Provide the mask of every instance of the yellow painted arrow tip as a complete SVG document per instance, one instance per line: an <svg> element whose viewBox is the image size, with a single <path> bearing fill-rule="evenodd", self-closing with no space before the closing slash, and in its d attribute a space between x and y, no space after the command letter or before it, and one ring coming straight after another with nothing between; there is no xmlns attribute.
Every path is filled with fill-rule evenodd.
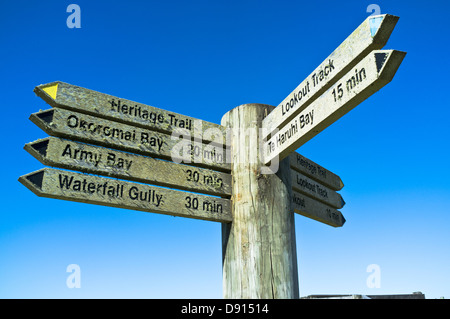
<svg viewBox="0 0 450 319"><path fill-rule="evenodd" d="M56 100L58 85L58 83L48 86L42 88L42 90L54 100Z"/></svg>

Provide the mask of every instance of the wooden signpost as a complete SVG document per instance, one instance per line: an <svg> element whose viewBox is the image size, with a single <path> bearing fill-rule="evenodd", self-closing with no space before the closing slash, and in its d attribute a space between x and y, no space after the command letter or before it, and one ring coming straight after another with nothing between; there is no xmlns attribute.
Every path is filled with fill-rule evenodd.
<svg viewBox="0 0 450 319"><path fill-rule="evenodd" d="M199 138L206 142L211 142L220 145L226 145L226 131L223 126L165 110L98 92L63 82L57 81L51 83L40 85L35 88L34 92L51 106L88 114L98 117L132 125L155 131L162 132L171 135L176 129L183 129L188 131L191 136Z"/></svg>
<svg viewBox="0 0 450 319"><path fill-rule="evenodd" d="M332 207L322 203L322 202L315 200L308 196L297 192L293 189L292 201L293 209L296 213L323 223L335 227L342 227L346 221L341 212Z"/></svg>
<svg viewBox="0 0 450 319"><path fill-rule="evenodd" d="M173 160L186 161L198 166L214 168L224 171L229 171L230 165L225 161L226 149L221 146L196 142L190 144L188 149L184 148L183 140L178 138L174 138L170 135L134 126L100 118L94 116L58 108L55 108L34 113L30 116L30 120L51 136L67 138L122 150L169 160Z"/></svg>
<svg viewBox="0 0 450 319"><path fill-rule="evenodd" d="M346 221L339 209L346 205L339 192L344 185L340 177L294 151L391 81L406 53L393 50L380 50L386 43L399 17L390 15L370 16L290 94L276 107L260 104L246 104L236 107L225 114L220 125L58 81L37 86L34 92L54 108L30 115L30 120L51 136L26 144L24 148L42 163L55 168L45 168L20 177L19 181L38 196L218 222L222 223L223 289L225 298L299 298L294 212L333 227L342 227Z"/></svg>
<svg viewBox="0 0 450 319"><path fill-rule="evenodd" d="M342 208L346 204L341 195L327 187L322 185L314 180L309 178L294 170L291 170L292 178L292 189L296 191L306 195L324 203L338 209Z"/></svg>
<svg viewBox="0 0 450 319"><path fill-rule="evenodd" d="M293 152L290 156L290 165L292 169L301 173L317 181L333 190L337 191L341 190L344 186L344 184L340 177L319 165L296 152Z"/></svg>
<svg viewBox="0 0 450 319"><path fill-rule="evenodd" d="M308 141L384 86L391 81L402 61L406 53L392 50L377 50L370 53L321 96L296 115L292 120L288 122L266 142L264 147L265 155L264 163L266 164L276 157L283 159L299 147Z"/></svg>
<svg viewBox="0 0 450 319"><path fill-rule="evenodd" d="M40 197L46 197L93 204L123 208L140 211L149 212L221 222L232 222L230 203L228 199L219 198L156 187L135 183L58 170L47 168L43 169L20 177L19 181Z"/></svg>
<svg viewBox="0 0 450 319"><path fill-rule="evenodd" d="M263 125L266 129L264 137L271 133L277 129L281 129L286 123L299 114L302 110L323 93L353 67L359 61L372 51L383 48L387 42L399 18L395 16L385 14L385 15L370 16L337 48L291 93L263 120Z"/></svg>
<svg viewBox="0 0 450 319"><path fill-rule="evenodd" d="M77 142L54 137L50 137L26 144L24 148L32 155L45 165L96 174L145 183L220 196L231 196L231 175L227 173L191 166L178 164L145 156Z"/></svg>
<svg viewBox="0 0 450 319"><path fill-rule="evenodd" d="M292 178L292 203L294 212L304 216L334 227L342 227L345 222L345 219L340 211L335 208L342 208L345 204L343 198L336 192L342 189L344 185L340 177L298 153L294 152L289 156Z"/></svg>

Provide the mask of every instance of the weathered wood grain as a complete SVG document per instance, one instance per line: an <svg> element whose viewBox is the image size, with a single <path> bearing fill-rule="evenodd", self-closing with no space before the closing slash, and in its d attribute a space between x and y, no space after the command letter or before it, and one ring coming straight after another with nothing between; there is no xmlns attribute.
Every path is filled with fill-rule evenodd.
<svg viewBox="0 0 450 319"><path fill-rule="evenodd" d="M340 194L321 184L309 178L294 170L291 170L292 178L292 189L305 195L338 209L342 208L345 204L345 202Z"/></svg>
<svg viewBox="0 0 450 319"><path fill-rule="evenodd" d="M290 164L288 160L281 162L277 174L262 175L261 170L262 165L259 155L259 148L258 135L246 134L238 134L248 129L259 129L265 111L273 107L259 104L246 104L229 111L222 119L222 124L232 129L233 134L231 138L232 152L232 206L233 222L229 224L222 224L223 256L223 282L224 298L299 298L294 215L291 206Z"/></svg>
<svg viewBox="0 0 450 319"><path fill-rule="evenodd" d="M292 203L294 212L304 216L334 227L342 227L346 221L341 212L332 207L322 203L307 196L303 194L293 191L292 198Z"/></svg>
<svg viewBox="0 0 450 319"><path fill-rule="evenodd" d="M58 108L51 109L34 113L30 116L30 120L50 135L79 141L155 157L177 162L187 163L194 166L204 167L224 171L230 171L230 164L225 160L226 150L220 146L196 142L189 139L179 138L174 138L169 135L113 121L108 120L85 114Z"/></svg>
<svg viewBox="0 0 450 319"><path fill-rule="evenodd" d="M232 221L230 202L228 199L190 193L119 180L47 168L20 177L19 181L38 196L113 207L184 217L227 223Z"/></svg>
<svg viewBox="0 0 450 319"><path fill-rule="evenodd" d="M128 124L141 127L146 129L159 131L171 135L177 128L187 129L190 135L206 142L218 143L220 145L226 145L226 132L223 126L162 109L95 91L59 81L43 84L38 86L33 90L36 94L53 107L58 107Z"/></svg>
<svg viewBox="0 0 450 319"><path fill-rule="evenodd" d="M406 53L393 50L379 50L371 52L338 81L317 99L296 115L292 120L287 123L265 143L264 148L265 155L264 164L269 163L272 159L277 158L281 160L297 149L358 105L370 96L379 90L392 80Z"/></svg>
<svg viewBox="0 0 450 319"><path fill-rule="evenodd" d="M342 189L344 185L340 177L307 158L296 152L289 155L291 166L291 168L315 180L332 189L337 191Z"/></svg>
<svg viewBox="0 0 450 319"><path fill-rule="evenodd" d="M277 129L281 130L286 123L291 120L345 74L372 50L382 49L387 42L399 18L395 16L386 14L382 15L370 16L347 37L322 63L281 102L263 121L263 126L266 130L263 137L265 137Z"/></svg>
<svg viewBox="0 0 450 319"><path fill-rule="evenodd" d="M54 137L49 137L26 144L24 148L32 155L45 165L96 174L145 183L220 196L231 196L231 174L180 164L116 150L77 142Z"/></svg>

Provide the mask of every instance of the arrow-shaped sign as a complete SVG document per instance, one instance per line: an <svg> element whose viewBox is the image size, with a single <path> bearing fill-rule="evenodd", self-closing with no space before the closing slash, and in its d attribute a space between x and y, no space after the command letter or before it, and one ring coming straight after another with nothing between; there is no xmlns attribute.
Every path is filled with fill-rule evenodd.
<svg viewBox="0 0 450 319"><path fill-rule="evenodd" d="M291 169L292 183L292 189L324 203L328 205L338 209L342 208L345 204L345 202L340 194L321 184L307 177L296 171Z"/></svg>
<svg viewBox="0 0 450 319"><path fill-rule="evenodd" d="M346 221L341 212L329 206L293 190L292 201L294 212L304 216L318 221L334 227L341 227Z"/></svg>
<svg viewBox="0 0 450 319"><path fill-rule="evenodd" d="M59 81L40 85L33 90L36 94L53 107L58 107L70 110L89 114L99 117L133 125L148 129L170 134L177 129L185 129L190 133L192 137L207 142L211 142L221 145L226 145L226 130L223 126L216 124L175 113L151 106L139 103L91 90Z"/></svg>
<svg viewBox="0 0 450 319"><path fill-rule="evenodd" d="M278 155L280 161L292 152L308 141L384 86L391 81L406 54L407 53L393 50L378 50L370 53L321 96L309 105L276 133L272 135L270 139L264 143L264 153L265 151L264 163L267 164Z"/></svg>
<svg viewBox="0 0 450 319"><path fill-rule="evenodd" d="M319 165L296 152L290 154L290 162L291 168L319 182L333 190L337 191L342 189L344 185L340 177L337 175Z"/></svg>
<svg viewBox="0 0 450 319"><path fill-rule="evenodd" d="M231 196L231 175L226 173L156 159L149 157L92 145L85 144L54 137L48 137L25 145L25 149L42 163L50 166L109 176L122 179L197 192L221 196Z"/></svg>
<svg viewBox="0 0 450 319"><path fill-rule="evenodd" d="M51 136L61 137L137 153L174 161L189 160L189 164L226 171L230 171L230 164L225 162L226 150L221 146L209 144L207 145L197 142L176 138L166 134L126 124L108 120L85 114L58 108L38 112L31 115L30 120Z"/></svg>
<svg viewBox="0 0 450 319"><path fill-rule="evenodd" d="M230 200L226 199L156 187L148 185L65 171L47 168L20 177L19 181L38 196L108 206L169 215L227 223L232 221Z"/></svg>
<svg viewBox="0 0 450 319"><path fill-rule="evenodd" d="M281 130L284 125L298 114L352 68L363 58L373 50L382 49L387 42L399 18L395 16L385 14L383 15L370 16L338 47L291 93L263 120L263 133L265 137L273 132L277 129Z"/></svg>

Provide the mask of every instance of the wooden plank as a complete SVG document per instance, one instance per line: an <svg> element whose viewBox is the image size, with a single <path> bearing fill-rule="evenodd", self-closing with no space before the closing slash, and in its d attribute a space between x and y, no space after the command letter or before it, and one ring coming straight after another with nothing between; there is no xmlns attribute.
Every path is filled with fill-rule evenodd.
<svg viewBox="0 0 450 319"><path fill-rule="evenodd" d="M53 107L58 107L132 125L151 130L162 132L170 135L177 129L185 129L194 137L205 142L212 142L221 145L226 145L226 131L223 126L213 123L197 119L140 103L135 102L66 83L59 81L43 84L38 86L33 90L36 94Z"/></svg>
<svg viewBox="0 0 450 319"><path fill-rule="evenodd" d="M226 223L232 220L231 214L230 201L226 199L156 187L148 185L71 172L47 168L20 177L19 181L38 196L92 204L122 208L147 212L157 213Z"/></svg>
<svg viewBox="0 0 450 319"><path fill-rule="evenodd" d="M334 227L342 227L346 221L342 213L334 208L295 191L292 191L292 203L294 212L304 216Z"/></svg>
<svg viewBox="0 0 450 319"><path fill-rule="evenodd" d="M104 119L81 113L58 108L38 112L31 115L30 120L50 135L79 141L155 157L167 160L179 162L184 159L184 162L192 165L225 171L230 171L230 164L226 162L225 158L226 154L225 149L219 146L207 145L198 142L194 142L180 138L174 138L169 135L117 122ZM183 148L185 144L187 147Z"/></svg>
<svg viewBox="0 0 450 319"><path fill-rule="evenodd" d="M321 96L308 106L268 140L264 144L264 163L267 164L273 159L277 158L281 160L329 126L377 91L391 81L402 61L406 53L393 50L378 50L370 53L349 72L342 77L337 83L332 86Z"/></svg>
<svg viewBox="0 0 450 319"><path fill-rule="evenodd" d="M233 222L229 224L222 224L223 268L223 284L224 298L248 298L265 299L280 298L299 298L295 232L295 224L294 213L291 208L291 197L290 168L288 160L281 162L277 174L261 174L261 160L259 156L259 143L256 134L242 134L232 128L258 129L260 125L267 106L259 104L246 104L233 109L224 115L222 119L222 124L231 128L233 133L231 137L232 145L239 145L232 148L232 160L233 191L232 200Z"/></svg>
<svg viewBox="0 0 450 319"><path fill-rule="evenodd" d="M345 202L340 194L321 184L307 177L296 171L291 169L292 179L292 189L305 195L318 200L326 204L338 209L342 208L345 204Z"/></svg>
<svg viewBox="0 0 450 319"><path fill-rule="evenodd" d="M382 49L388 40L399 18L395 16L384 14L369 17L345 40L302 82L263 120L264 136L265 137L273 132L277 129L282 129L285 124L296 116L311 103L328 89L332 85L345 74L351 70L360 60L373 50Z"/></svg>
<svg viewBox="0 0 450 319"><path fill-rule="evenodd" d="M49 137L26 144L24 148L42 163L49 166L103 175L133 181L152 184L220 196L231 196L231 174L175 163L102 147L90 145L54 137Z"/></svg>
<svg viewBox="0 0 450 319"><path fill-rule="evenodd" d="M344 185L340 177L337 175L319 165L296 152L289 155L291 168L319 182L333 190L337 191L342 189Z"/></svg>

